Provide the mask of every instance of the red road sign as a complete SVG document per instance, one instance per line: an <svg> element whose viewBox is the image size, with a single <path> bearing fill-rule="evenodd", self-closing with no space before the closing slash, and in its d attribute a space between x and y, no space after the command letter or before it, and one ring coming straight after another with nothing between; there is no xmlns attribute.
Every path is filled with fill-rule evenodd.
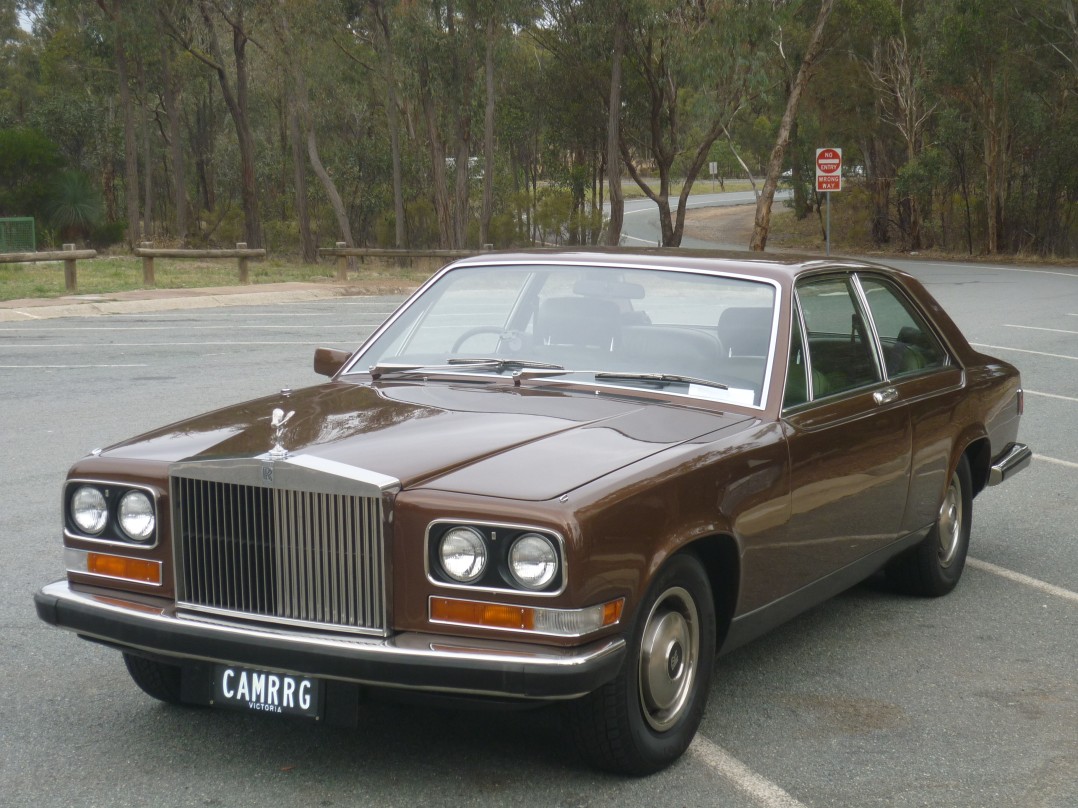
<svg viewBox="0 0 1078 808"><path fill-rule="evenodd" d="M842 149L830 148L817 149L816 158L816 192L833 191L842 191L842 184L841 168L842 162Z"/></svg>

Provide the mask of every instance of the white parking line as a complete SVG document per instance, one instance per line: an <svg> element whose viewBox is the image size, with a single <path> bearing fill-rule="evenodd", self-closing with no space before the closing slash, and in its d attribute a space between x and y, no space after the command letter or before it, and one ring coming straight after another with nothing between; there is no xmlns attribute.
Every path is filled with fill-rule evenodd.
<svg viewBox="0 0 1078 808"><path fill-rule="evenodd" d="M1044 352L1003 346L992 345L979 343L970 343L973 347L980 348L986 348L996 350L1010 351L1055 358L1074 360L1078 361L1078 357L1069 355L1064 355Z"/></svg>
<svg viewBox="0 0 1078 808"><path fill-rule="evenodd" d="M1006 272L1013 272L1050 275L1074 278L1078 278L1078 274L1074 273L1036 269L1015 267L1010 267L999 265L956 264L955 266L980 270L984 270Z"/></svg>
<svg viewBox="0 0 1078 808"><path fill-rule="evenodd" d="M74 365L0 365L0 369L82 369L91 368L95 369L100 368L131 368L148 367L148 364L78 364Z"/></svg>
<svg viewBox="0 0 1078 808"><path fill-rule="evenodd" d="M154 343L150 342L128 343L119 343L105 342L101 343L39 344L0 344L0 349L29 349L33 348L46 349L64 348L69 349L94 349L124 347L144 348L149 347L211 346L278 345L324 345L326 341L237 341L173 342Z"/></svg>
<svg viewBox="0 0 1078 808"><path fill-rule="evenodd" d="M13 310L17 314L28 317L32 319L43 319L36 315L20 310Z"/></svg>
<svg viewBox="0 0 1078 808"><path fill-rule="evenodd" d="M807 808L804 804L795 799L780 787L757 774L716 744L698 734L692 742L689 748L690 753L718 772L744 793L764 808Z"/></svg>
<svg viewBox="0 0 1078 808"><path fill-rule="evenodd" d="M996 565L976 558L967 557L966 561L970 566L1031 587L1048 594L1078 603L1078 593Z"/></svg>
<svg viewBox="0 0 1078 808"><path fill-rule="evenodd" d="M1054 458L1040 454L1034 453L1033 458L1039 461L1043 461L1070 468L1078 469L1078 463L1070 461Z"/></svg>
<svg viewBox="0 0 1078 808"><path fill-rule="evenodd" d="M188 331L209 330L268 330L281 329L285 330L298 329L354 329L358 324L317 324L309 325L299 324L277 325L191 325L184 323L177 323L173 325L147 326L43 326L27 329L17 328L0 328L0 332L10 332L28 334L59 331L89 332L94 331L155 331L178 330Z"/></svg>
<svg viewBox="0 0 1078 808"><path fill-rule="evenodd" d="M1027 395L1031 395L1057 399L1075 402L1078 402L1078 398L1056 394L1047 393L1029 390L1025 388L1024 393Z"/></svg>
<svg viewBox="0 0 1078 808"><path fill-rule="evenodd" d="M1078 333L1078 331L1041 327L1011 324L1004 324L1004 327L1007 327L1019 329L1032 330L1074 335Z"/></svg>

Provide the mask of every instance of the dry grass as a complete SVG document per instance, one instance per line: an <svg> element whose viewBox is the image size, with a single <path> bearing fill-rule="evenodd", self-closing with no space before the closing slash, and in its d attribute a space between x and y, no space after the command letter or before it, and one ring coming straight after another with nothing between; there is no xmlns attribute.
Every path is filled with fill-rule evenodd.
<svg viewBox="0 0 1078 808"><path fill-rule="evenodd" d="M233 286L238 284L237 262L233 259L159 259L154 262L156 289ZM78 294L99 294L144 289L141 258L123 255L113 255L77 262ZM18 264L0 264L0 300L59 297L66 294L62 261ZM335 266L330 260L307 266L295 258L277 257L248 263L251 284L288 282L329 283L335 279ZM442 262L414 258L411 267L398 267L392 260L368 259L349 275L349 281L385 281L409 285L421 284Z"/></svg>

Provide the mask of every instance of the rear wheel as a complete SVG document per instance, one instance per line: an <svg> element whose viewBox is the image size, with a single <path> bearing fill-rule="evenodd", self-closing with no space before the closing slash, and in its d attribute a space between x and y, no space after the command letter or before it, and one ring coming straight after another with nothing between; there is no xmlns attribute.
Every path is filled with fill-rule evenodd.
<svg viewBox="0 0 1078 808"><path fill-rule="evenodd" d="M582 756L596 767L617 773L643 775L658 771L673 762L685 751L695 734L706 705L716 649L715 612L710 583L700 562L692 555L684 554L673 557L656 577L639 611L622 669L613 681L569 705L575 741Z"/></svg>
<svg viewBox="0 0 1078 808"><path fill-rule="evenodd" d="M907 594L931 597L943 596L953 590L963 572L970 538L972 509L972 495L971 474L967 458L962 455L945 491L936 524L920 544L892 561L887 568L887 575L897 590Z"/></svg>
<svg viewBox="0 0 1078 808"><path fill-rule="evenodd" d="M181 704L181 667L159 662L124 652L123 657L128 671L132 679L145 693L158 700L173 704Z"/></svg>

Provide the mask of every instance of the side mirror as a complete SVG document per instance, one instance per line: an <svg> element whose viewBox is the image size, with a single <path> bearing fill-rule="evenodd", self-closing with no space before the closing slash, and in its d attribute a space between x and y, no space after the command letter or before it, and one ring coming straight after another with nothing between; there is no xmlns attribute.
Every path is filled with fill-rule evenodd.
<svg viewBox="0 0 1078 808"><path fill-rule="evenodd" d="M351 356L349 352L320 347L315 350L313 368L317 374L329 377L333 377L345 364Z"/></svg>

